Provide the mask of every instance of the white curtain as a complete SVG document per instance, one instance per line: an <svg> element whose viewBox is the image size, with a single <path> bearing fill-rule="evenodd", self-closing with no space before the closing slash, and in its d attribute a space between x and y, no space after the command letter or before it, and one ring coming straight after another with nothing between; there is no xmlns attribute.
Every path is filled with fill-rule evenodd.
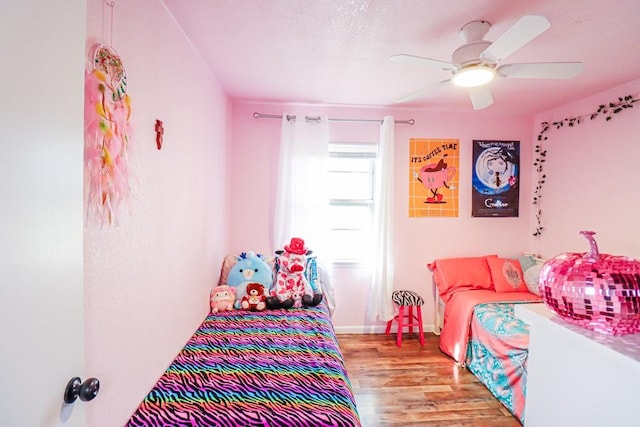
<svg viewBox="0 0 640 427"><path fill-rule="evenodd" d="M393 252L394 248L393 235L394 217L393 213L394 203L394 118L390 116L385 116L380 129L380 137L375 169L375 181L374 198L375 202L374 215L374 254L372 262L372 280L367 308L367 318L372 321L378 320L386 322L394 317L396 310L391 298L394 286L394 261Z"/></svg>
<svg viewBox="0 0 640 427"><path fill-rule="evenodd" d="M272 244L273 250L282 249L290 240L292 236L304 239L306 247L313 250L316 255L322 255L328 228L328 154L329 134L326 116L320 116L320 120L307 120L299 116L294 120L287 120L287 114L283 114L281 130L279 169Z"/></svg>

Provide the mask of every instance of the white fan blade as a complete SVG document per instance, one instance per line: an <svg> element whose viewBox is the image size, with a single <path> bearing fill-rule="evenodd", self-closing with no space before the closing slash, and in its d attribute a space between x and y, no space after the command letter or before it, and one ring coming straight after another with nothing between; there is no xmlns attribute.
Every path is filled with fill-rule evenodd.
<svg viewBox="0 0 640 427"><path fill-rule="evenodd" d="M434 84L430 85L396 100L395 99L395 103L400 103L409 101L420 97L426 94L432 90L436 87L449 82L451 79L447 79Z"/></svg>
<svg viewBox="0 0 640 427"><path fill-rule="evenodd" d="M564 79L573 78L583 71L583 64L579 62L560 62L556 63L527 63L505 64L497 68L497 74L503 77L512 78Z"/></svg>
<svg viewBox="0 0 640 427"><path fill-rule="evenodd" d="M396 62L414 62L432 66L438 67L444 70L452 70L456 67L452 63L429 58L405 54L398 54L390 57L390 60Z"/></svg>
<svg viewBox="0 0 640 427"><path fill-rule="evenodd" d="M488 85L479 86L468 88L468 92L473 106L474 110L478 110L483 109L493 104L493 100L492 95L490 89Z"/></svg>
<svg viewBox="0 0 640 427"><path fill-rule="evenodd" d="M550 23L544 16L534 15L526 15L519 20L481 53L480 57L485 60L493 62L497 62L504 59L550 28Z"/></svg>

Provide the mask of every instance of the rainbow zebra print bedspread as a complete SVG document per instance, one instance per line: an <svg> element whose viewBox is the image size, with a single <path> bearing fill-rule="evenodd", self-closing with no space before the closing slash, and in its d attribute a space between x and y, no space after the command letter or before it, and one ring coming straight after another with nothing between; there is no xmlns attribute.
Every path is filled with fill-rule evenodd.
<svg viewBox="0 0 640 427"><path fill-rule="evenodd" d="M209 315L133 414L126 426L223 426L228 427L247 426L360 426L355 401L327 308L323 303L316 307L258 312L234 311Z"/></svg>

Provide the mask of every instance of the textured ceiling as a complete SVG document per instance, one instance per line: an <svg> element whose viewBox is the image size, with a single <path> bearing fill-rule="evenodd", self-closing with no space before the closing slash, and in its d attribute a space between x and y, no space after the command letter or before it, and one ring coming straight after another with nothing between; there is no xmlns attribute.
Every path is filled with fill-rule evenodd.
<svg viewBox="0 0 640 427"><path fill-rule="evenodd" d="M640 0L330 0L163 0L166 5L231 99L284 102L361 105L429 106L435 108L473 110L465 89L446 84L409 103L395 104L394 100L427 86L450 77L449 72L421 64L391 62L389 56L403 53L450 61L452 52L464 43L459 34L459 28L470 20L487 20L492 26L484 39L493 41L525 14L545 15L551 24L551 28L506 59L504 63L532 62L579 61L584 62L584 72L571 80L495 79L490 83L495 104L482 111L515 114L532 114L640 77Z"/></svg>

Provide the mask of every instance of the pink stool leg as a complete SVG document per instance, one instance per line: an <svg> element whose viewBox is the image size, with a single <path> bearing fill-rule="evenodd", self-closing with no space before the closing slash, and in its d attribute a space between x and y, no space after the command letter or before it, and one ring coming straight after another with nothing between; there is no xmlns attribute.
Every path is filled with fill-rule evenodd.
<svg viewBox="0 0 640 427"><path fill-rule="evenodd" d="M413 327L415 323L414 320L413 310L413 306L409 306L408 309L408 314L409 324L408 322L409 329L409 333L412 334L413 334Z"/></svg>
<svg viewBox="0 0 640 427"><path fill-rule="evenodd" d="M421 307L417 305L416 311L417 309L417 316L419 333L419 337L420 345L424 347L424 341L423 324L421 311Z"/></svg>
<svg viewBox="0 0 640 427"><path fill-rule="evenodd" d="M397 342L396 343L398 347L401 347L402 341L402 333L404 325L403 323L404 319L404 306L400 306L399 308L398 321Z"/></svg>
<svg viewBox="0 0 640 427"><path fill-rule="evenodd" d="M390 320L387 323L386 330L385 334L388 335L390 334L390 332L393 321L396 318L394 317L395 318Z"/></svg>

